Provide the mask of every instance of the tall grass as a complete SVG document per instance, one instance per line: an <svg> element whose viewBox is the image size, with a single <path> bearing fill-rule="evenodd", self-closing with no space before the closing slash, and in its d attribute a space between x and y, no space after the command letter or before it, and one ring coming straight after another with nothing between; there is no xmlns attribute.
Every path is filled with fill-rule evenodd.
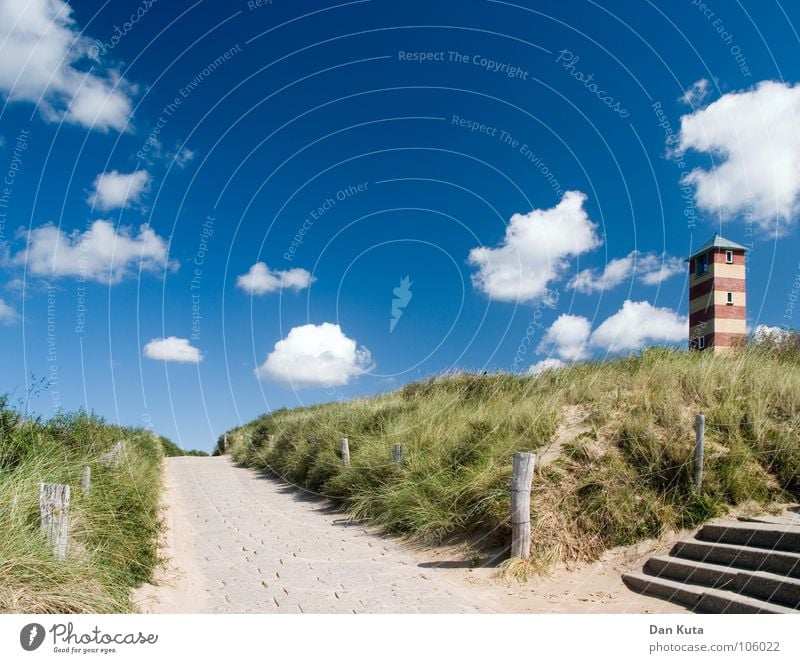
<svg viewBox="0 0 800 663"><path fill-rule="evenodd" d="M797 499L800 494L800 363L799 355L754 346L729 357L656 348L631 358L575 365L533 377L504 374L484 375L455 374L413 384L386 395L272 413L227 433L234 460L264 469L301 486L337 499L355 516L365 518L389 530L435 543L453 537L480 536L486 544L507 543L509 534L509 485L513 451L541 451L553 441L567 406L579 406L585 416L553 462L537 468L532 497L532 545L537 560L594 560L608 547L633 543L675 528L690 527L748 501L759 504ZM705 412L707 437L704 487L698 494L693 488L694 415ZM337 449L342 435L350 440L351 465L343 468ZM405 462L399 467L391 463L391 445L402 442ZM276 439L272 449L265 445L268 434Z"/></svg>
<svg viewBox="0 0 800 663"><path fill-rule="evenodd" d="M134 610L129 599L130 589L148 580L158 560L157 539L160 529L158 502L161 482L160 467L163 454L160 441L148 432L109 425L94 416L83 413L58 416L48 421L22 417L0 396L0 612L72 613L91 612L126 612ZM65 561L57 561L39 531L38 498L40 481L71 485L70 524L70 553ZM128 440L120 466L108 467L99 462L99 457L119 439ZM91 491L85 496L80 491L81 471L86 464L92 469Z"/></svg>

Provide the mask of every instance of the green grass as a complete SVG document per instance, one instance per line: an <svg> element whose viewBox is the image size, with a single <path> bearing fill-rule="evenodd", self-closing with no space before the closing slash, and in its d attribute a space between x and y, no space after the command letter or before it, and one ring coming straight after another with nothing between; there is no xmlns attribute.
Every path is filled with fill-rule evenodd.
<svg viewBox="0 0 800 663"><path fill-rule="evenodd" d="M150 579L154 567L158 564L157 541L161 528L158 502L161 484L161 462L163 452L160 440L146 431L109 425L89 414L60 415L49 421L23 418L0 396L0 612L25 613L101 613L134 611L129 598L131 589ZM70 521L70 553L65 561L56 561L38 529L38 495L40 482L69 484L71 488ZM98 459L120 439L127 440L126 451L118 467L106 467ZM90 493L84 496L80 489L81 472L85 465L90 466L92 480Z"/></svg>
<svg viewBox="0 0 800 663"><path fill-rule="evenodd" d="M453 538L479 537L484 544L507 545L509 538L509 487L513 451L541 451L553 440L567 406L579 406L586 417L559 456L546 467L537 467L532 496L532 542L534 559L553 561L595 560L608 547L631 544L676 528L691 527L745 503L760 505L796 500L800 493L800 353L755 346L729 357L664 349L651 349L638 356L600 363L582 363L538 376L454 374L409 385L391 394L272 413L227 433L235 460L269 471L289 481L338 500L351 513L397 533L435 544ZM693 488L694 415L706 414L705 483L699 494ZM344 435L350 439L351 466L344 468L338 455L338 439ZM404 463L398 467L391 463L391 446L398 441L403 445ZM266 448L267 435L274 435L274 447Z"/></svg>

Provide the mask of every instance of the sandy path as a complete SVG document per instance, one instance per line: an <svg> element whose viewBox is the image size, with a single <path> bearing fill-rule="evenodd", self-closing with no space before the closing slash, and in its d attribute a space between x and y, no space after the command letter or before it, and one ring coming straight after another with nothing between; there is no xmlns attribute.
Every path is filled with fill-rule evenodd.
<svg viewBox="0 0 800 663"><path fill-rule="evenodd" d="M469 568L452 548L421 552L350 521L326 503L222 458L181 457L166 460L166 528L163 554L172 559L155 585L139 589L134 599L142 612L372 613L559 612L675 612L681 608L627 591L620 579L620 572L641 563L638 558L601 562L569 574L562 572L550 578L521 585L500 584L493 568Z"/></svg>

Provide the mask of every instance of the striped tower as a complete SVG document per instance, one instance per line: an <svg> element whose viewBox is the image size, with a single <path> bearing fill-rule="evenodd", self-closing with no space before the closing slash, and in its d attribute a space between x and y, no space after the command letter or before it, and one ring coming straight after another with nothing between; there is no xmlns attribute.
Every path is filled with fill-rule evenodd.
<svg viewBox="0 0 800 663"><path fill-rule="evenodd" d="M689 266L689 349L703 350L709 349L715 352L724 352L744 342L746 335L746 284L745 247L716 235L687 259Z"/></svg>

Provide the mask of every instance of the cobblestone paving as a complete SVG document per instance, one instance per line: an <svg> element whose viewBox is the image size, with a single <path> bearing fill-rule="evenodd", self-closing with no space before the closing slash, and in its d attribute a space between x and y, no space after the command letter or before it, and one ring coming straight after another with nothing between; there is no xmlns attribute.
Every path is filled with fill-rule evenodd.
<svg viewBox="0 0 800 663"><path fill-rule="evenodd" d="M226 458L205 458L182 457L167 460L167 480L173 485L191 542L200 579L195 579L205 593L207 609L212 612L305 613L376 613L380 612L433 613L493 612L493 608L437 575L437 570L420 567L410 552L398 541L381 537L361 525L349 523L342 513L331 508L328 503L249 469L238 467Z"/></svg>

